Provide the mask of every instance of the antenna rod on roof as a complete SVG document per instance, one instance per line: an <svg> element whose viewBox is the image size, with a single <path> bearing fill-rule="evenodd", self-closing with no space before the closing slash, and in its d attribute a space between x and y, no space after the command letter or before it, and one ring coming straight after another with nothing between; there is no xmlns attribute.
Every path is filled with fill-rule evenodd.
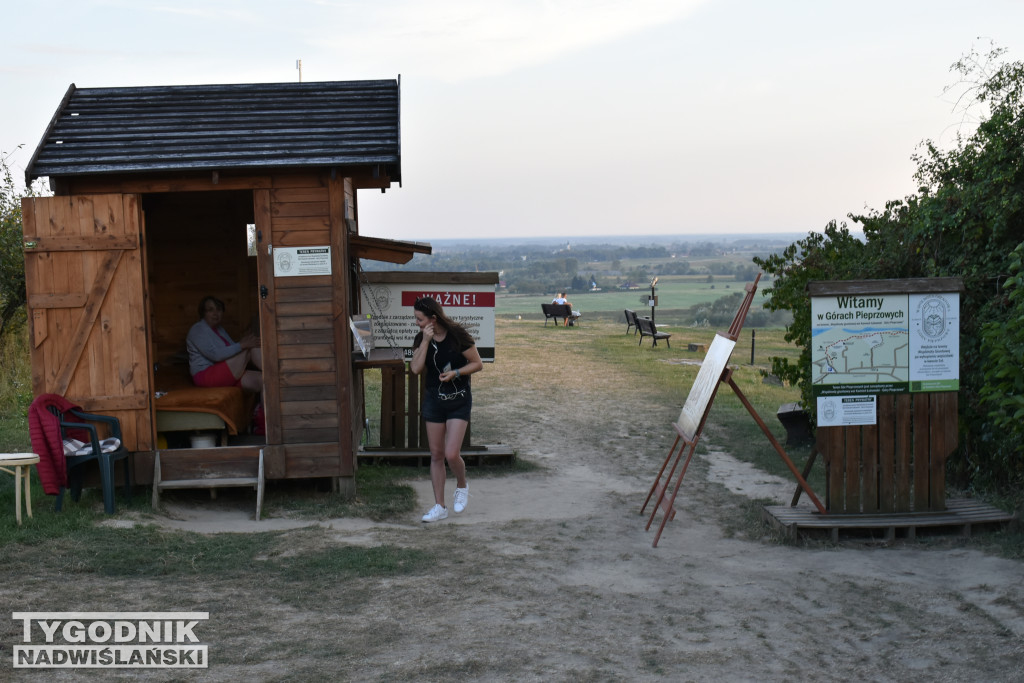
<svg viewBox="0 0 1024 683"><path fill-rule="evenodd" d="M303 60L300 59L296 60L296 67L299 72L299 81L301 84L302 80L302 61Z"/></svg>

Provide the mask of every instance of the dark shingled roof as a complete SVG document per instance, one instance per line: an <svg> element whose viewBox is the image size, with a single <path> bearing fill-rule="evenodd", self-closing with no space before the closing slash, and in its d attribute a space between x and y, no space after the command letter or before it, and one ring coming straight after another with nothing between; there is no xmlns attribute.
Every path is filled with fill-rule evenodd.
<svg viewBox="0 0 1024 683"><path fill-rule="evenodd" d="M26 179L99 174L238 169L275 169L305 167L376 166L394 182L401 182L400 93L398 80L370 80L360 81L106 88L69 88L27 168Z"/></svg>

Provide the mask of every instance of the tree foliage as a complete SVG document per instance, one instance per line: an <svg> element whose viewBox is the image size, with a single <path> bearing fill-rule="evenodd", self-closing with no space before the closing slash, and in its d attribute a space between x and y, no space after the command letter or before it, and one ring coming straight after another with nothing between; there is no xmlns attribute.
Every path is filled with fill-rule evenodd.
<svg viewBox="0 0 1024 683"><path fill-rule="evenodd" d="M776 278L769 307L791 309L794 323L787 329L787 338L805 349L797 362L773 361L776 374L799 385L806 405L810 405L810 302L805 285L812 280L833 280L957 276L965 283L961 300L960 447L947 463L955 484L989 489L1019 486L1024 480L1021 419L1024 415L1024 322L1024 299L1020 267L1024 221L1024 62L1001 62L1004 50L995 49L982 56L973 51L951 67L964 91L961 101L966 119L982 109L976 131L965 137L960 135L950 150L927 140L915 156L918 193L848 218L863 225L864 242L852 238L845 226L832 223L780 253L755 261Z"/></svg>
<svg viewBox="0 0 1024 683"><path fill-rule="evenodd" d="M861 277L860 268L864 262L862 256L867 246L852 236L846 224L838 225L832 220L821 233L811 233L804 239L789 246L781 252L764 258L754 258L755 262L775 277L774 285L764 289L765 296L771 295L766 307L770 310L790 310L793 315L793 323L787 327L785 339L801 349L801 354L795 363L785 358L772 358L772 371L778 378L800 387L803 403L811 407L811 360L810 353L811 331L811 303L807 288L809 282L817 280L843 280Z"/></svg>
<svg viewBox="0 0 1024 683"><path fill-rule="evenodd" d="M1024 337L1024 243L1015 249L1010 260L1010 274L1002 288L1006 294L1007 314L1004 320L996 320L985 323L982 328L981 354L987 360L984 376L985 381L978 393L993 428L1003 435L1011 443L1024 444Z"/></svg>
<svg viewBox="0 0 1024 683"><path fill-rule="evenodd" d="M20 192L14 181L6 156L0 154L0 337L25 321L26 290L25 286L21 198L31 193Z"/></svg>

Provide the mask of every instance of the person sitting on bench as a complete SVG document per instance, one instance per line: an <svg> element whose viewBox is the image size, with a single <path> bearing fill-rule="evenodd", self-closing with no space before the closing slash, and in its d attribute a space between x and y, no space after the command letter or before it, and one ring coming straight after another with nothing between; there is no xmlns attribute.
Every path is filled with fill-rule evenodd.
<svg viewBox="0 0 1024 683"><path fill-rule="evenodd" d="M551 303L555 304L572 306L571 302L567 300L565 292L559 292ZM571 308L570 312L573 320L581 315L581 312L576 310L575 308ZM573 325L573 321L569 319L564 319L564 325Z"/></svg>
<svg viewBox="0 0 1024 683"><path fill-rule="evenodd" d="M199 321L194 324L188 333L186 343L189 359L189 369L196 386L207 387L239 386L243 389L257 393L262 392L262 356L259 337L247 331L238 342L234 342L221 324L225 306L221 300L213 296L205 296L198 305ZM255 369L249 369L251 364Z"/></svg>

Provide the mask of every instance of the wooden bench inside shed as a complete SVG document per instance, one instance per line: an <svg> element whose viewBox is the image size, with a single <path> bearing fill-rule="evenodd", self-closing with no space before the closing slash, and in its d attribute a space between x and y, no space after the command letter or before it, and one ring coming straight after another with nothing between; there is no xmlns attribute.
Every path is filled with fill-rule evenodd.
<svg viewBox="0 0 1024 683"><path fill-rule="evenodd" d="M640 345L645 337L652 337L652 347L656 346L659 339L665 341L669 348L671 348L669 340L672 334L664 332L659 332L653 320L645 317L637 317L636 323L640 332Z"/></svg>
<svg viewBox="0 0 1024 683"><path fill-rule="evenodd" d="M257 494L255 520L260 520L265 483L263 449L252 447L232 447L228 448L215 448L177 449L172 452L156 452L154 457L152 495L152 508L158 508L161 491L171 489L209 489L214 497L217 488L253 487Z"/></svg>

